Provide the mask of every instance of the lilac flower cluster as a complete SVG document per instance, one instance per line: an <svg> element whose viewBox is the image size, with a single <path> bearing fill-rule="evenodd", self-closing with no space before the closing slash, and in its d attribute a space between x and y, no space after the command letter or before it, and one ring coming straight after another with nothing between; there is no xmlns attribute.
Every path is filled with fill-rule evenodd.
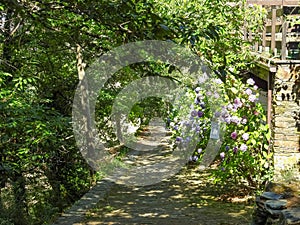
<svg viewBox="0 0 300 225"><path fill-rule="evenodd" d="M194 96L194 102L190 105L189 112L189 116L184 119L180 116L180 121L172 124L172 126L176 132L177 136L176 141L177 146L181 146L190 143L193 139L193 137L197 137L201 139L201 143L205 143L205 141L209 135L208 134L209 129L209 124L210 120L208 115L210 108L207 107L209 93L205 92L201 87L196 87L193 93L187 94L187 96ZM203 151L200 144L198 148L189 159L190 162L196 162L200 160L203 153ZM210 98L220 98L219 94L211 94ZM219 115L214 115L217 116Z"/></svg>
<svg viewBox="0 0 300 225"><path fill-rule="evenodd" d="M256 90L259 88L255 84L254 80L250 78L247 81L248 87L245 88L244 91L235 97L232 102L229 103L222 109L221 116L228 126L227 129L229 132L229 138L225 139L225 150L221 151L219 156L222 162L221 167L223 171L227 162L226 158L234 157L230 154L237 155L239 151L242 153L244 153L249 150L249 139L251 138L251 134L247 130L248 125L251 115L259 116L259 112L253 109L255 108L254 105L258 99L257 98ZM228 154L225 153L228 152Z"/></svg>

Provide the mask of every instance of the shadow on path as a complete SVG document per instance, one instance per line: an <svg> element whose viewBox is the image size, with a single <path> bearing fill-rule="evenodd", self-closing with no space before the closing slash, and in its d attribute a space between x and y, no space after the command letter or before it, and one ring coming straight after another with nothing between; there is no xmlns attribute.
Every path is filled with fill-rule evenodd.
<svg viewBox="0 0 300 225"><path fill-rule="evenodd" d="M123 185L122 182L117 184L106 180L100 182L76 204L57 221L54 225L67 224L85 225L116 224L142 224L183 225L187 224L212 225L240 224L243 225L251 223L251 214L253 210L253 205L246 202L241 202L235 203L222 201L222 194L225 190L214 185L209 177L210 175L210 170L200 171L190 166L184 166L177 174L158 183L140 187ZM136 166L154 163L168 158L172 152L165 129L160 125L147 129L148 134L142 133L139 139L141 150L130 151L128 156L124 158L124 162ZM144 145L153 146L154 143L159 146L152 150L147 149ZM238 196L237 189L228 190L227 187L226 193L231 192ZM149 178L144 176L140 179L146 180Z"/></svg>

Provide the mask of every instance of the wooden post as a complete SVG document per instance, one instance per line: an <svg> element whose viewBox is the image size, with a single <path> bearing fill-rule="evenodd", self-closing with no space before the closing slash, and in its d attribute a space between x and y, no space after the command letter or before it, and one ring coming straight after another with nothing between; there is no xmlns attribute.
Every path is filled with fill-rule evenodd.
<svg viewBox="0 0 300 225"><path fill-rule="evenodd" d="M276 45L275 39L276 29L276 6L272 6L272 20L271 35L271 51L273 52Z"/></svg>
<svg viewBox="0 0 300 225"><path fill-rule="evenodd" d="M286 43L287 31L288 23L287 21L283 21L282 26L282 35L281 50L281 60L286 60L286 50L287 48Z"/></svg>
<svg viewBox="0 0 300 225"><path fill-rule="evenodd" d="M255 52L258 52L259 48L259 46L258 42L255 42L254 47Z"/></svg>
<svg viewBox="0 0 300 225"><path fill-rule="evenodd" d="M248 23L244 22L244 26L243 30L244 34L244 39L245 41L248 40L247 29L247 24Z"/></svg>
<svg viewBox="0 0 300 225"><path fill-rule="evenodd" d="M252 42L253 41L253 37L252 32L253 31L249 30L249 41Z"/></svg>
<svg viewBox="0 0 300 225"><path fill-rule="evenodd" d="M271 133L272 131L272 107L273 89L273 76L275 76L275 74L271 72L269 72L268 81L268 85L267 102L268 100L267 107L267 124L269 125L270 131ZM268 154L270 154L271 150L271 140L270 138L269 143Z"/></svg>
<svg viewBox="0 0 300 225"><path fill-rule="evenodd" d="M266 24L265 24L263 29L262 36L262 42L263 52L265 50L266 44Z"/></svg>

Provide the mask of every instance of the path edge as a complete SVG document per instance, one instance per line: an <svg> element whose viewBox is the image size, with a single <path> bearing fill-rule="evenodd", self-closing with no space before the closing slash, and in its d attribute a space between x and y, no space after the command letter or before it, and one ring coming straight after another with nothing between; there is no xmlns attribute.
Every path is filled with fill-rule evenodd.
<svg viewBox="0 0 300 225"><path fill-rule="evenodd" d="M52 225L70 225L76 223L82 222L86 215L86 212L91 209L95 207L99 201L105 199L108 195L112 187L115 183L108 179L109 178L105 178L100 181L96 183L96 185L91 188L88 192L84 194L82 198L81 198L76 202L68 209L64 212L63 212L61 216L56 219Z"/></svg>

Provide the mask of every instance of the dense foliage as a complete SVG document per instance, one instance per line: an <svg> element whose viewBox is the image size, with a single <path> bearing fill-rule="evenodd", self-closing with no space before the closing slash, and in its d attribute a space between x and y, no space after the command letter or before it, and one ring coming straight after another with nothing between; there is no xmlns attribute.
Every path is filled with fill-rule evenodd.
<svg viewBox="0 0 300 225"><path fill-rule="evenodd" d="M205 60L224 85L223 89L227 100L234 102L236 98L246 99L245 87L238 78L251 62L249 51L251 44L243 39L242 27L246 24L254 32L259 28L263 13L258 7L246 7L245 1L234 1L230 4L223 0L204 1L159 1L151 0L143 1L127 0L119 1L45 0L41 1L17 0L3 0L0 4L0 120L0 223L27 224L41 224L50 222L54 214L61 212L64 208L80 198L94 182L98 175L87 164L76 147L71 124L71 113L73 96L77 84L94 58L115 47L132 41L153 39L173 41L188 47ZM229 112L231 117L236 116L242 117L255 109L260 114L247 117L247 126L236 126L229 124L226 135L229 137L232 132L237 132L239 144L228 137L223 147L227 149L220 166L230 172L217 176L225 181L230 174L248 178L244 171L255 174L271 155L265 155L260 159L261 148L265 148L265 137L259 136L257 132L266 131L266 127L256 127L263 114L258 105L248 108L246 100L238 110ZM122 88L135 79L145 76L172 76L172 66L152 63L139 63L125 68L114 75L101 91L96 108L96 118L102 140L106 140L107 147L118 144L110 124L110 113L114 98ZM147 123L151 116L166 116L172 108L166 103L150 97L147 101L136 104L132 111L131 119L141 118L143 123ZM235 146L242 144L243 132L249 134L249 150L245 154L232 152ZM202 117L207 129L201 128L204 136L211 129ZM176 74L176 79L180 82L186 82L186 78ZM245 169L241 169L239 163L243 160ZM243 157L253 161L246 162ZM205 141L199 144L205 147ZM195 93L190 92L191 99ZM261 178L250 178L255 181ZM261 159L260 165L255 163ZM189 88L193 88L189 81ZM237 90L232 88L243 87Z"/></svg>

